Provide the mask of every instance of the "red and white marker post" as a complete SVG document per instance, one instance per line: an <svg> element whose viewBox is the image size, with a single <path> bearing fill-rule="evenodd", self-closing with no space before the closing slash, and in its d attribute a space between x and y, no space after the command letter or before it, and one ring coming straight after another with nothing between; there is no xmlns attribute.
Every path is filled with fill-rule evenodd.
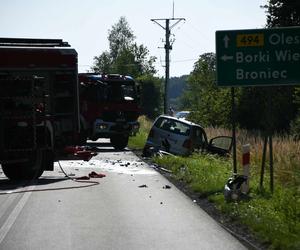
<svg viewBox="0 0 300 250"><path fill-rule="evenodd" d="M245 194L247 194L249 191L249 187L250 169L250 144L247 144L242 146L242 150L243 156L242 156L243 174L246 178L247 176L247 180L242 185L241 192Z"/></svg>

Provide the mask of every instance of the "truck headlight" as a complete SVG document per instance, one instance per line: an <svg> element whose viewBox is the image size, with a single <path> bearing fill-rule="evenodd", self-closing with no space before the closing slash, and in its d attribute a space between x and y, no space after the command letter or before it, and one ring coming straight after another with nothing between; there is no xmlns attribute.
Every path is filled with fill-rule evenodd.
<svg viewBox="0 0 300 250"><path fill-rule="evenodd" d="M107 125L105 124L99 124L98 126L100 130L104 130L107 129Z"/></svg>

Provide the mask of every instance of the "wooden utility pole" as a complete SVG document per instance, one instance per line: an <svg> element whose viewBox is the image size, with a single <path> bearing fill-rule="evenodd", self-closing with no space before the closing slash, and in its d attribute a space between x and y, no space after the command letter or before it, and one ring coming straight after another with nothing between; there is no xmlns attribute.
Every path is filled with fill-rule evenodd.
<svg viewBox="0 0 300 250"><path fill-rule="evenodd" d="M150 20L154 22L157 24L165 30L165 47L164 45L165 51L165 84L164 88L165 92L164 95L164 113L167 114L168 110L168 88L169 78L170 60L169 56L170 54L170 50L172 50L172 46L170 43L170 39L171 29L176 26L179 22L185 20L185 18L174 18L174 15L173 18L166 18L152 19ZM164 26L159 22L164 21L165 21L165 26ZM170 26L171 21L175 21L175 23Z"/></svg>

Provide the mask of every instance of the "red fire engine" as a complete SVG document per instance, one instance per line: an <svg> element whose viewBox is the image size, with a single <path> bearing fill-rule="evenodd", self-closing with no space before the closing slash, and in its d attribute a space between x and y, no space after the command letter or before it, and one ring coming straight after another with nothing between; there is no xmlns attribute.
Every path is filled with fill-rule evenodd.
<svg viewBox="0 0 300 250"><path fill-rule="evenodd" d="M86 139L96 140L99 138L109 138L114 148L121 150L127 146L129 136L135 134L139 128L139 124L137 120L140 114L140 109L138 104L139 96L139 90L136 83L132 77L114 74L79 73L80 105L81 143L85 143Z"/></svg>
<svg viewBox="0 0 300 250"><path fill-rule="evenodd" d="M5 175L11 179L25 179L38 178L46 170L53 170L54 156L67 145L74 145L79 131L78 73L77 68L77 52L69 44L58 39L42 39L0 38L0 164Z"/></svg>

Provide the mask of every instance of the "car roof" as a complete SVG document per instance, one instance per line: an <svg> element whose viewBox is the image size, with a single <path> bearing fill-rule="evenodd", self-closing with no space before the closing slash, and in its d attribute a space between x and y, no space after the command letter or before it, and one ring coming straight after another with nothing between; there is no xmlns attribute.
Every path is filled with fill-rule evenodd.
<svg viewBox="0 0 300 250"><path fill-rule="evenodd" d="M177 114L186 113L190 113L190 111L178 111Z"/></svg>
<svg viewBox="0 0 300 250"><path fill-rule="evenodd" d="M180 123L184 123L191 126L197 126L202 128L202 129L204 128L200 125L187 120L182 119L171 116L165 115L160 115L156 120L162 117L165 118L171 119L177 121L182 122Z"/></svg>

